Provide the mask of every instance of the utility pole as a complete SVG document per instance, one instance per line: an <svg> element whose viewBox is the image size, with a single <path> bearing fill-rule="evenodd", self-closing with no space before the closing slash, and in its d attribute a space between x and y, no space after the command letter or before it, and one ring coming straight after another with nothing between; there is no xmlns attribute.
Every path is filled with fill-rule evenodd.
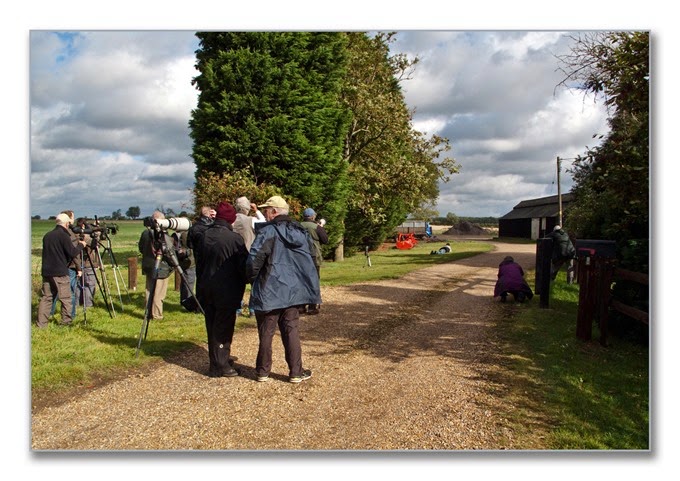
<svg viewBox="0 0 680 481"><path fill-rule="evenodd" d="M559 213L558 222L561 227L563 223L563 215L562 202L560 182L561 160L559 156L557 156L557 193L558 197Z"/></svg>

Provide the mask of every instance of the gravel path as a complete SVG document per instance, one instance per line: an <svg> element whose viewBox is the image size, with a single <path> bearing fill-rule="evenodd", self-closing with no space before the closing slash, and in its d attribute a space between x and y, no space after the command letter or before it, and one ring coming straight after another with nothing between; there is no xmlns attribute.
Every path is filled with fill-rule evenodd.
<svg viewBox="0 0 680 481"><path fill-rule="evenodd" d="M269 383L255 382L254 365L257 349L257 331L253 326L236 332L232 352L243 376L239 378L207 378L207 349L196 349L153 370L104 385L66 403L41 409L31 415L33 450L383 450L541 449L519 441L503 414L513 410L504 395L501 357L492 328L507 309L491 300L499 263L505 255L512 255L526 269L534 268L535 245L497 243L495 251L472 258L419 270L400 279L324 289L322 314L302 317L303 360L314 376L298 385L287 383L287 371L279 335L274 340L274 365Z"/></svg>

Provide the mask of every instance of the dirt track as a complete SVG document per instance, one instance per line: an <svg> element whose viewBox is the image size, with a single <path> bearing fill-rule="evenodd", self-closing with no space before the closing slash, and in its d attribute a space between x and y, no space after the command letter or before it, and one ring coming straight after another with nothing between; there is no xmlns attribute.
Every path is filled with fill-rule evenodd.
<svg viewBox="0 0 680 481"><path fill-rule="evenodd" d="M509 254L527 269L533 269L535 245L497 244L493 252L457 262L419 270L400 279L323 290L324 305L320 315L302 317L303 360L314 376L298 386L287 382L287 370L279 336L274 339L274 367L268 383L255 382L254 365L257 349L257 329L249 328L236 332L232 352L242 377L209 379L206 375L207 350L195 350L144 375L131 376L96 389L67 403L42 409L32 415L32 449L37 450L396 450L541 449L540 441L519 440L504 415L514 409L504 397L508 373L504 373L492 327L508 313L507 306L492 302L498 263Z"/></svg>

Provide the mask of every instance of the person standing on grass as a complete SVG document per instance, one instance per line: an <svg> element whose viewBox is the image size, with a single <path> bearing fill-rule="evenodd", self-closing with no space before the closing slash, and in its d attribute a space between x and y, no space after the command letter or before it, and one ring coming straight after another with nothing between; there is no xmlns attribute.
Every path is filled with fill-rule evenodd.
<svg viewBox="0 0 680 481"><path fill-rule="evenodd" d="M329 240L327 233L324 227L325 222L316 222L316 212L311 208L306 208L303 212L303 221L301 224L308 232L312 239L314 247L314 263L320 280L320 270L323 260L321 244L327 244ZM320 309L320 304L310 304L303 308L302 313L313 315L318 314Z"/></svg>
<svg viewBox="0 0 680 481"><path fill-rule="evenodd" d="M553 240L551 258L551 279L555 280L558 273L562 266L567 263L568 280L570 278L573 271L573 261L576 256L576 251L572 242L568 234L564 231L560 225L556 225L551 233L545 236Z"/></svg>
<svg viewBox="0 0 680 481"><path fill-rule="evenodd" d="M281 196L273 196L260 206L267 221L259 226L257 235L251 246L247 262L247 279L252 285L249 308L254 309L258 327L259 347L256 362L257 381L263 382L268 380L272 365L272 342L277 326L281 335L289 371L289 382L299 383L310 378L312 374L311 370L303 369L301 345L299 334L299 310L302 306L310 304L320 304L321 300L318 274L314 262L314 248L311 238L303 227L289 216L289 206Z"/></svg>
<svg viewBox="0 0 680 481"><path fill-rule="evenodd" d="M80 256L76 256L69 264L69 277L71 289L71 306L72 304L71 317L73 320L76 316L76 307L78 303L77 290L77 286L82 280L82 269ZM78 236L74 233L72 229L75 224L75 213L71 210L65 210L60 212L70 217L70 221L68 231L73 245L78 246ZM54 296L50 312L50 317L55 313L57 306L57 298Z"/></svg>
<svg viewBox="0 0 680 481"><path fill-rule="evenodd" d="M150 295L153 293L152 305L150 307L149 318L156 320L163 320L163 302L166 297L170 274L172 273L172 268L165 259L161 248L154 245L154 233L151 227L147 227L141 235L138 244L139 251L142 255L142 271L146 278L145 293L145 301L148 305ZM153 219L158 220L165 219L165 215L159 211L155 211L152 215ZM157 257L160 259L156 270L156 264Z"/></svg>
<svg viewBox="0 0 680 481"><path fill-rule="evenodd" d="M82 240L77 240L76 246L72 242L69 227L72 221L68 214L60 213L56 218L56 227L44 235L42 243L42 265L41 269L42 283L41 297L38 307L37 327L46 328L49 322L49 313L55 298L59 299L62 305L61 314L61 326L71 326L73 320L71 283L69 276L69 263L79 255L86 243Z"/></svg>
<svg viewBox="0 0 680 481"><path fill-rule="evenodd" d="M236 319L236 310L240 305L245 290L246 282L245 266L248 253L242 237L233 231L232 224L237 216L233 205L222 201L217 207L214 223L204 232L200 251L199 264L201 273L199 298L204 311L208 343L209 365L208 376L213 377L235 377L239 374L230 363L230 355Z"/></svg>

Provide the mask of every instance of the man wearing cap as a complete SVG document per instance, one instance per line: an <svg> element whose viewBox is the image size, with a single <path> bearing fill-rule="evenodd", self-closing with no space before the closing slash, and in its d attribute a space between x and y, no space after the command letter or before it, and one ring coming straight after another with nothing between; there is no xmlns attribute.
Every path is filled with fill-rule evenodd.
<svg viewBox="0 0 680 481"><path fill-rule="evenodd" d="M299 328L299 307L310 304L319 304L321 300L318 274L314 264L314 247L311 238L303 227L289 216L289 206L281 196L272 196L260 207L267 222L259 225L257 235L251 246L247 262L247 279L252 285L250 300L250 308L255 310L259 339L259 347L256 362L257 381L267 381L272 367L272 342L277 326L281 335L289 371L289 382L298 383L311 377L311 371L303 368Z"/></svg>
<svg viewBox="0 0 680 481"><path fill-rule="evenodd" d="M68 214L60 213L56 218L56 227L43 237L42 248L42 265L41 272L43 279L41 294L38 311L37 327L42 328L47 327L49 320L49 312L55 297L59 299L62 305L61 314L61 325L68 326L72 325L72 296L68 265L82 250L86 243L82 240L78 240L76 246L72 242L68 228L72 221Z"/></svg>
<svg viewBox="0 0 680 481"><path fill-rule="evenodd" d="M319 277L320 279L320 269L323 259L321 244L328 244L328 235L324 228L321 224L316 222L316 212L311 208L306 208L303 212L303 221L301 224L308 232L312 239L314 247L314 263ZM303 308L303 313L312 314L319 314L320 304L311 304Z"/></svg>
<svg viewBox="0 0 680 481"><path fill-rule="evenodd" d="M230 359L231 346L236 320L236 309L240 307L246 284L245 266L248 253L242 237L233 231L232 225L237 216L233 205L222 201L217 207L214 223L203 233L200 256L197 258L200 266L199 299L204 310L208 343L209 365L208 376L213 377L235 377L239 373L231 366Z"/></svg>

